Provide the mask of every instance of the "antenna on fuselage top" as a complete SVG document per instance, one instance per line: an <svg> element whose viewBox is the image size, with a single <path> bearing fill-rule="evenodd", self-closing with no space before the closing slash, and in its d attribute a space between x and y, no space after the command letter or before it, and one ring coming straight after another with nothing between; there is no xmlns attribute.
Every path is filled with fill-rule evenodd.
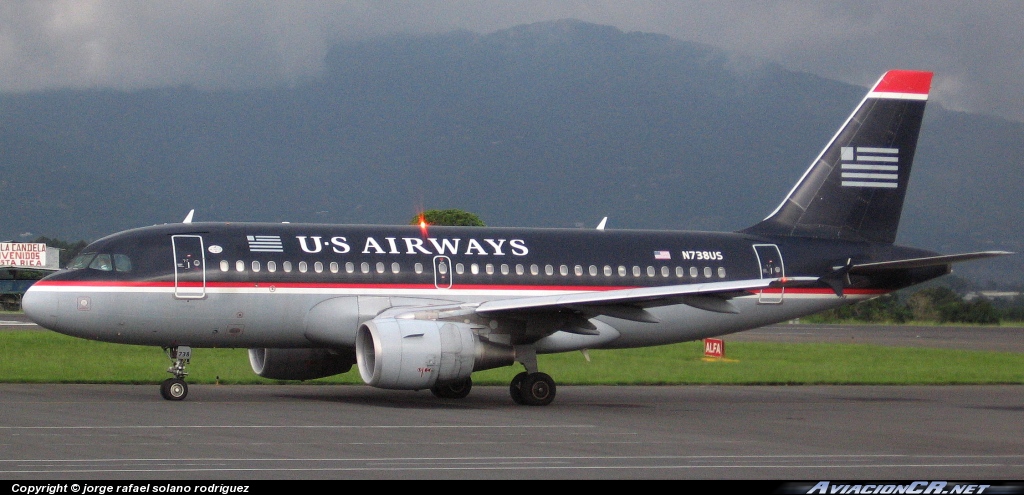
<svg viewBox="0 0 1024 495"><path fill-rule="evenodd" d="M608 217L604 217L600 222L598 226L597 225L597 230L604 230Z"/></svg>
<svg viewBox="0 0 1024 495"><path fill-rule="evenodd" d="M192 221L193 215L195 210L193 208L187 215L185 218L182 223L191 223Z"/></svg>

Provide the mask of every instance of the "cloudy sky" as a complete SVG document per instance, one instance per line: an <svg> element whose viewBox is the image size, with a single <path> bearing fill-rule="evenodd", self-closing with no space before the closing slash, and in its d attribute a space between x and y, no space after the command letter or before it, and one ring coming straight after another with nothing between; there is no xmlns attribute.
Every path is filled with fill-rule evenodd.
<svg viewBox="0 0 1024 495"><path fill-rule="evenodd" d="M1024 123L1024 1L878 0L781 1L557 0L273 1L241 0L159 1L125 0L5 0L0 6L0 91L28 91L49 88L132 88L187 84L206 89L300 82L321 69L323 56L331 42L398 32L421 33L466 29L484 34L523 23L569 18L615 26L622 30L661 33L680 39L705 43L836 80L869 86L888 68L904 68L936 71L932 98L947 108L997 115Z"/></svg>

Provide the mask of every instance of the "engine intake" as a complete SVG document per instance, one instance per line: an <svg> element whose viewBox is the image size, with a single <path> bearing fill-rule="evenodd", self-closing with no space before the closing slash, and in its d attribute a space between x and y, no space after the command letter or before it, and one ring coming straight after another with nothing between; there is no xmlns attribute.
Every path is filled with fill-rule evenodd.
<svg viewBox="0 0 1024 495"><path fill-rule="evenodd" d="M366 384L387 389L419 390L432 387L436 383L444 383L469 378L472 372L512 365L515 359L514 347L482 340L468 325L428 320L403 320L385 318L367 321L360 326L356 341L356 360L361 377Z"/></svg>

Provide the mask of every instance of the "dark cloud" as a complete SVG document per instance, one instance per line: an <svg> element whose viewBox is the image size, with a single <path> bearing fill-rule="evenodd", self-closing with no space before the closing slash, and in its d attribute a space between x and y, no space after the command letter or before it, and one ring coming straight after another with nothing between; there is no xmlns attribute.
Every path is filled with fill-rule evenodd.
<svg viewBox="0 0 1024 495"><path fill-rule="evenodd" d="M747 0L689 1L452 1L194 1L156 2L80 0L62 1L28 0L0 4L0 91L19 91L58 87L103 87L126 88L184 84L210 88L291 83L318 73L328 45L338 40L399 32L418 33L465 29L485 33L523 23L569 18L616 26L625 31L655 32L721 47L744 55L776 61L792 69L868 86L885 70L898 67L936 71L934 99L949 108L993 114L1024 122L1024 34L1024 3L1016 1L967 2L944 0L916 1L791 1L751 2Z"/></svg>

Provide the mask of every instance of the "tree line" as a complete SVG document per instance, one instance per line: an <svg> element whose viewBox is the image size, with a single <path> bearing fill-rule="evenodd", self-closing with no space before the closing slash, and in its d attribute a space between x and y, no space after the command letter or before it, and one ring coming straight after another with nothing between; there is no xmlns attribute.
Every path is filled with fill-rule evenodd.
<svg viewBox="0 0 1024 495"><path fill-rule="evenodd" d="M899 324L913 322L981 324L998 324L1003 321L1024 321L1024 295L1019 294L1012 298L989 299L981 296L968 299L947 286L933 286L910 293L899 291L860 303L829 310L801 319L808 322L817 323L864 322L869 323L895 323Z"/></svg>

